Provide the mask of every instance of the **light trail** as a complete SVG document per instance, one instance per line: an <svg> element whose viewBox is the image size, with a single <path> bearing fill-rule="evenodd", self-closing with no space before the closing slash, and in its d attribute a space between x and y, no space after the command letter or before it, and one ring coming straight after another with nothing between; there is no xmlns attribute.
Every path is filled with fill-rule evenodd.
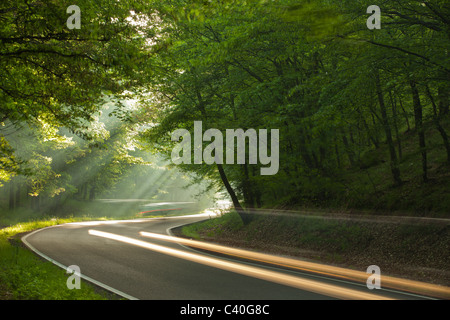
<svg viewBox="0 0 450 320"><path fill-rule="evenodd" d="M331 266L288 258L239 249L187 239L146 232L139 232L144 237L182 244L188 246L251 260L300 270L309 272L318 273L326 275L365 283L370 275L364 272L343 268ZM382 288L383 287L425 295L446 299L450 299L450 288L448 287L430 284L422 282L381 275Z"/></svg>
<svg viewBox="0 0 450 320"><path fill-rule="evenodd" d="M318 281L311 280L278 272L234 262L225 261L215 258L208 257L162 246L131 238L110 233L94 230L89 230L90 235L113 240L137 246L157 252L209 266L232 272L276 283L340 299L353 300L393 300L384 296L373 294L329 284L322 283Z"/></svg>

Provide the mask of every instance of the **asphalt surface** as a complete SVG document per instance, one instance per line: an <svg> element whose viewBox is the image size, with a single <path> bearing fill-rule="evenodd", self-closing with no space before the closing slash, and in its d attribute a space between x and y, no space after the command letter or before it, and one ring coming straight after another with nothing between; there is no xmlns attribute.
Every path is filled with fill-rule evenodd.
<svg viewBox="0 0 450 320"><path fill-rule="evenodd" d="M140 235L141 231L167 235L169 229L209 218L204 216L185 217L149 219L126 221L68 224L39 230L23 238L24 243L38 254L65 268L74 265L78 266L83 277L117 293L129 299L150 300L310 300L335 299L332 295L320 294L278 283L208 265L128 243L93 235L92 230L134 239L158 246L209 258L212 254L184 247L178 244L147 238ZM224 262L233 262L245 267L262 269L304 279L308 279L336 286L358 290L364 293L373 293L363 285L325 277L321 275L283 269L275 266L259 265L225 256L214 256ZM421 297L393 291L377 290L381 294L397 299L420 299Z"/></svg>

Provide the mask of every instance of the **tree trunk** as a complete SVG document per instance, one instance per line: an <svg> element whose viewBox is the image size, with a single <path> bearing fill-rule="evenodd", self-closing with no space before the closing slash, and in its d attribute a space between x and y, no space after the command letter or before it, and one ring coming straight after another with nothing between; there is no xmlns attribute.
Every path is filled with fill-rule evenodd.
<svg viewBox="0 0 450 320"><path fill-rule="evenodd" d="M254 184L252 188L257 209L262 207L261 191L258 184ZM252 166L252 176L256 176L257 172L256 173L257 169L255 166ZM292 183L292 186L294 187L297 185L294 183Z"/></svg>
<svg viewBox="0 0 450 320"><path fill-rule="evenodd" d="M335 135L334 137L334 143L336 158L336 163L338 168L340 169L341 167L341 162L339 149L338 144L336 137Z"/></svg>
<svg viewBox="0 0 450 320"><path fill-rule="evenodd" d="M244 173L244 179L242 185L244 200L246 208L253 208L254 206L254 197L252 185L251 186L250 180L248 166L247 164L243 164L242 166Z"/></svg>
<svg viewBox="0 0 450 320"><path fill-rule="evenodd" d="M408 133L411 129L409 121L408 115L404 107L400 96L399 95L399 100L398 100L404 116L405 117L405 121L407 125L407 131Z"/></svg>
<svg viewBox="0 0 450 320"><path fill-rule="evenodd" d="M223 182L226 189L231 198L234 207L237 212L240 216L244 224L248 224L251 220L251 216L247 213L245 211L242 207L239 201L235 192L229 182L225 172L222 165L220 164L216 164L222 181Z"/></svg>
<svg viewBox="0 0 450 320"><path fill-rule="evenodd" d="M375 140L377 145L379 146L380 144L379 131L377 127L378 127L378 125L376 121L377 115L376 115L373 110L371 113L372 124L374 129L373 132L374 140Z"/></svg>
<svg viewBox="0 0 450 320"><path fill-rule="evenodd" d="M386 137L386 142L387 142L390 155L390 165L393 178L394 184L398 186L402 184L402 181L400 177L400 171L398 165L398 161L396 153L394 144L392 138L392 134L391 129L388 118L387 113L386 107L380 81L378 70L375 73L376 86L379 103L382 119L383 124Z"/></svg>
<svg viewBox="0 0 450 320"><path fill-rule="evenodd" d="M345 151L347 154L350 164L352 168L356 166L355 159L354 160L354 155L348 142L348 140L346 136L345 132L342 132L342 139L344 146Z"/></svg>
<svg viewBox="0 0 450 320"><path fill-rule="evenodd" d="M448 85L443 84L443 85L438 88L439 104L439 112L440 116L445 116L449 114L450 112L450 96L449 91L450 89Z"/></svg>
<svg viewBox="0 0 450 320"><path fill-rule="evenodd" d="M14 210L15 208L15 194L16 196L15 190L15 186L14 181L12 181L10 182L9 199L9 210Z"/></svg>
<svg viewBox="0 0 450 320"><path fill-rule="evenodd" d="M15 208L19 207L20 206L21 194L21 187L20 183L18 184L17 185L16 189L15 204Z"/></svg>
<svg viewBox="0 0 450 320"><path fill-rule="evenodd" d="M96 189L95 186L91 188L89 192L89 201L91 201L95 200L96 193Z"/></svg>
<svg viewBox="0 0 450 320"><path fill-rule="evenodd" d="M377 150L379 147L377 136L374 137L361 111L359 110L358 110L361 120L365 130L366 130L368 141L368 143L369 147L372 143Z"/></svg>
<svg viewBox="0 0 450 320"><path fill-rule="evenodd" d="M35 211L40 211L40 196L38 195L36 196L32 196L31 199L31 209Z"/></svg>
<svg viewBox="0 0 450 320"><path fill-rule="evenodd" d="M82 193L81 197L83 197L80 199L84 201L88 199L88 185L87 183L83 183L82 188Z"/></svg>
<svg viewBox="0 0 450 320"><path fill-rule="evenodd" d="M395 98L394 99L390 90L389 93L392 109L393 117L393 121L395 133L397 141L398 149L398 156L400 162L402 158L402 146L399 131L397 123L397 107L396 103Z"/></svg>
<svg viewBox="0 0 450 320"><path fill-rule="evenodd" d="M427 165L427 153L426 149L425 136L423 124L423 112L418 91L415 80L410 80L410 85L412 93L413 101L414 112L415 124L416 129L419 139L419 145L422 158L422 176L423 182L428 182Z"/></svg>
<svg viewBox="0 0 450 320"><path fill-rule="evenodd" d="M443 143L447 153L447 162L450 163L450 146L448 136L445 130L442 126L440 122L442 113L438 112L436 104L429 88L427 84L426 89L426 91L429 98L432 104L433 108L434 118L433 116L433 121L443 140Z"/></svg>

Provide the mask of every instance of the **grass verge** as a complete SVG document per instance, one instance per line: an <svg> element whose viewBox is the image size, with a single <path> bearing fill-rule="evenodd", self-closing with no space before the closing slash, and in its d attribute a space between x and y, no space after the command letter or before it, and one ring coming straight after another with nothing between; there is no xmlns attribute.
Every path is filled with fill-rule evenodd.
<svg viewBox="0 0 450 320"><path fill-rule="evenodd" d="M84 220L71 218L67 219L52 219L20 223L0 230L0 300L106 300L114 298L110 294L102 291L83 281L79 290L69 290L66 285L67 280L69 276L65 271L49 262L42 260L30 251L22 247L19 235L39 229L60 224Z"/></svg>

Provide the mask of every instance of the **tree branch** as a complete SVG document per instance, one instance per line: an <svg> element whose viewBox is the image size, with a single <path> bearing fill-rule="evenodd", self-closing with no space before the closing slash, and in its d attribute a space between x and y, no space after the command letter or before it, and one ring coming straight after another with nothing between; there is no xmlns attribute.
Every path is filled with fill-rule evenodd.
<svg viewBox="0 0 450 320"><path fill-rule="evenodd" d="M104 66L108 66L98 61L86 54L73 53L69 54L62 53L54 50L50 50L46 49L44 50L40 50L22 49L24 50L20 50L12 52L0 52L0 56L17 56L25 53L36 54L41 54L39 53L48 54L53 54L68 58L78 57L85 58L97 64L103 65Z"/></svg>
<svg viewBox="0 0 450 320"><path fill-rule="evenodd" d="M352 39L350 40L356 41L360 41L372 44L378 46L382 47L399 51L409 55L412 55L424 60L440 68L445 71L445 72L450 74L450 70L444 66L441 65L433 61L429 58L414 52L409 51L405 49L386 44L379 43L371 40L359 39ZM345 39L344 37L340 36L337 37ZM351 39L346 39L349 40Z"/></svg>

